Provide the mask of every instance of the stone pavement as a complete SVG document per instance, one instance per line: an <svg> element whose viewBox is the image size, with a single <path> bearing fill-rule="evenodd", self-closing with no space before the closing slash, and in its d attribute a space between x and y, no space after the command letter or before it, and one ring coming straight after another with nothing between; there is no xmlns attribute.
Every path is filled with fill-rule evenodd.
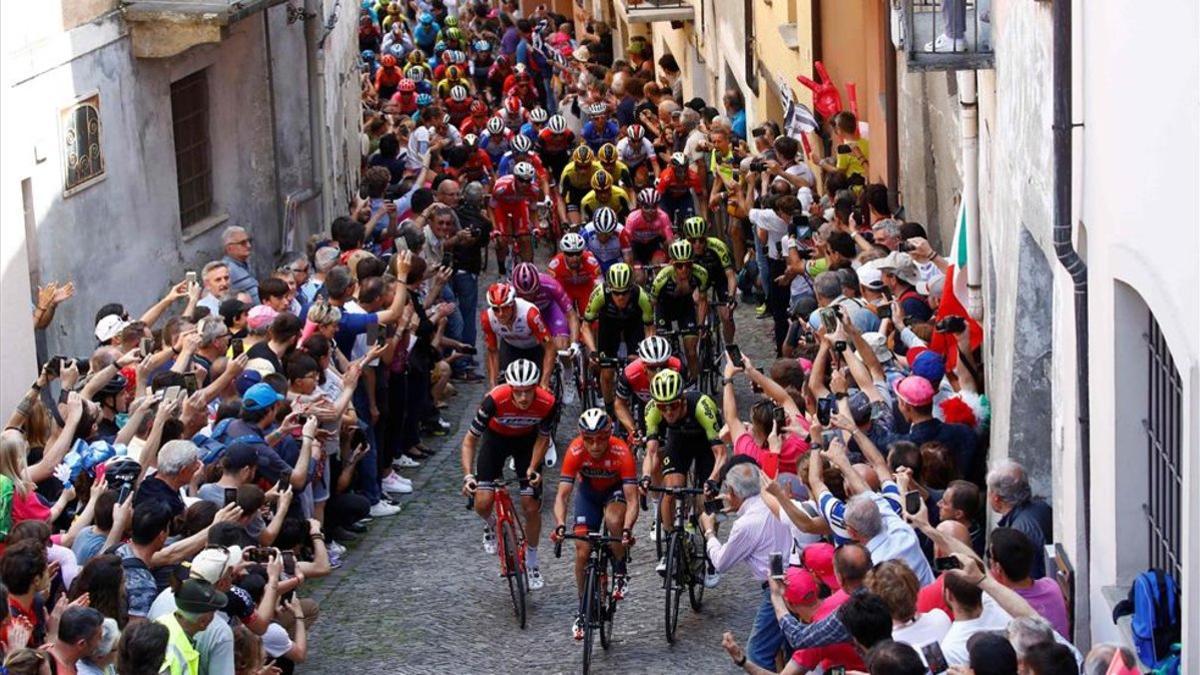
<svg viewBox="0 0 1200 675"><path fill-rule="evenodd" d="M309 660L299 671L306 673L339 673L346 669L365 674L416 673L569 673L580 671L581 649L569 634L576 603L570 545L557 561L546 537L552 525L552 496L558 477L557 469L546 471L547 495L543 507L543 540L538 551L547 586L530 594L527 629L519 629L495 555L485 554L480 543L482 524L459 493L461 482L458 447L484 390L482 385L462 385L444 416L456 426L446 438L425 440L439 452L410 473L416 491L402 499L402 513L375 521L368 532L350 546L345 565L313 588L313 597L321 604L321 617L310 635ZM723 577L717 588L705 591L703 612L694 613L683 599L675 646L666 643L663 627L663 596L660 579L654 572L654 545L647 535L645 511L635 530L639 540L632 552L630 594L618 607L611 650L594 647L593 670L599 673L737 672L720 646L721 632L731 629L744 646L760 596L758 586L740 566ZM758 365L765 366L772 355L770 320L755 320L751 305L738 308L739 344ZM560 454L574 434L572 421L580 411L577 403L566 408L557 441ZM739 392L739 400L751 401L749 390Z"/></svg>

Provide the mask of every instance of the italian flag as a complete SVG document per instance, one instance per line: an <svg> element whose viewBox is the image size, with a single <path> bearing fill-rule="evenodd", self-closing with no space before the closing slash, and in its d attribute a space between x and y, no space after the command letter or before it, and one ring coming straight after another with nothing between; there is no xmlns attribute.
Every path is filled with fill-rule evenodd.
<svg viewBox="0 0 1200 675"><path fill-rule="evenodd" d="M967 320L971 349L977 349L983 340L982 326L969 316L965 304L968 296L966 268L968 264L967 247L967 216L964 204L960 203L954 234L948 257L950 264L946 271L942 297L934 320L940 320L948 316L961 316ZM935 332L931 347L936 351L943 353L946 359L947 369L951 369L958 358L956 342L951 338Z"/></svg>

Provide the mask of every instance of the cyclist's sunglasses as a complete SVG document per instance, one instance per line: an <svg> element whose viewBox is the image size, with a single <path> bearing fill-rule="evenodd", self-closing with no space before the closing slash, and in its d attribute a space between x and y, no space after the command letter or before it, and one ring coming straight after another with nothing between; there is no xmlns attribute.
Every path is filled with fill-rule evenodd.
<svg viewBox="0 0 1200 675"><path fill-rule="evenodd" d="M672 264L675 269L686 269L690 267L692 263L688 262L677 262Z"/></svg>
<svg viewBox="0 0 1200 675"><path fill-rule="evenodd" d="M582 257L584 252L564 252L565 257L573 258Z"/></svg>
<svg viewBox="0 0 1200 675"><path fill-rule="evenodd" d="M615 296L621 296L628 295L632 290L627 288L627 289L616 290L616 288L610 292Z"/></svg>
<svg viewBox="0 0 1200 675"><path fill-rule="evenodd" d="M683 403L682 399L678 399L670 402L666 402L656 401L655 406L661 411L667 411L672 410Z"/></svg>

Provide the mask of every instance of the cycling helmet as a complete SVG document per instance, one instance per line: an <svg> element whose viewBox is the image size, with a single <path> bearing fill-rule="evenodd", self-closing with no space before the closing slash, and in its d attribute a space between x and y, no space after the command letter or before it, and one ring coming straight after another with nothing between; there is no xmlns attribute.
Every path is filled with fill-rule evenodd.
<svg viewBox="0 0 1200 675"><path fill-rule="evenodd" d="M528 162L522 161L517 163L513 169L513 175L520 181L528 183L534 179L535 175L535 170L532 164Z"/></svg>
<svg viewBox="0 0 1200 675"><path fill-rule="evenodd" d="M458 66L454 65L449 65L446 70L446 78L450 80L458 80L462 78L461 70Z"/></svg>
<svg viewBox="0 0 1200 675"><path fill-rule="evenodd" d="M566 119L561 115L556 114L548 119L548 127L553 134L561 134L565 132L567 128Z"/></svg>
<svg viewBox="0 0 1200 675"><path fill-rule="evenodd" d="M422 12L419 16L418 20L422 24L429 25L434 22L434 17L432 13L428 12Z"/></svg>
<svg viewBox="0 0 1200 675"><path fill-rule="evenodd" d="M454 50L451 55L451 59L454 63L459 64L465 64L468 60L468 56L466 52L459 50Z"/></svg>
<svg viewBox="0 0 1200 675"><path fill-rule="evenodd" d="M671 356L671 344L667 339L660 336L651 336L642 340L637 349L638 355L645 363L652 365L657 365L666 363Z"/></svg>
<svg viewBox="0 0 1200 675"><path fill-rule="evenodd" d="M468 96L468 91L466 87L462 85L454 85L450 90L450 96L453 101L458 102L465 101Z"/></svg>
<svg viewBox="0 0 1200 675"><path fill-rule="evenodd" d="M416 87L415 82L407 77L400 80L397 86L398 91L405 93L411 93L415 91Z"/></svg>
<svg viewBox="0 0 1200 675"><path fill-rule="evenodd" d="M504 130L505 126L503 120L498 117L493 117L488 120L486 127L488 132L489 132L493 135L500 135Z"/></svg>
<svg viewBox="0 0 1200 675"><path fill-rule="evenodd" d="M695 239L705 237L707 230L707 225L704 219L699 216L693 216L686 219L683 224L683 234L688 239Z"/></svg>
<svg viewBox="0 0 1200 675"><path fill-rule="evenodd" d="M514 65L514 70L515 74L519 75L526 74L527 68L524 63L518 63Z"/></svg>
<svg viewBox="0 0 1200 675"><path fill-rule="evenodd" d="M596 407L586 410L581 414L578 421L580 432L586 434L610 433L611 429L611 421L604 409Z"/></svg>
<svg viewBox="0 0 1200 675"><path fill-rule="evenodd" d="M413 66L408 68L405 74L407 78L415 82L419 82L424 81L424 70L418 66Z"/></svg>
<svg viewBox="0 0 1200 675"><path fill-rule="evenodd" d="M618 218L615 212L609 207L603 206L596 209L591 220L597 232L602 233L611 233L616 231L618 224Z"/></svg>
<svg viewBox="0 0 1200 675"><path fill-rule="evenodd" d="M421 49L417 48L408 54L408 60L411 65L418 66L425 62L425 56Z"/></svg>
<svg viewBox="0 0 1200 675"><path fill-rule="evenodd" d="M605 276L605 283L609 290L616 291L622 291L630 288L632 284L632 280L633 276L631 268L626 262L617 263L610 267Z"/></svg>
<svg viewBox="0 0 1200 675"><path fill-rule="evenodd" d="M477 52L490 52L492 47L491 43L486 40L476 40L473 46Z"/></svg>
<svg viewBox="0 0 1200 675"><path fill-rule="evenodd" d="M580 234L572 232L568 232L561 237L559 244L560 250L565 254L577 254L582 253L585 249L586 243Z"/></svg>
<svg viewBox="0 0 1200 675"><path fill-rule="evenodd" d="M451 15L446 17L444 21L444 25L449 28L457 29L459 25L459 20L457 16Z"/></svg>
<svg viewBox="0 0 1200 675"><path fill-rule="evenodd" d="M433 50L435 55L440 55L444 59L448 58L448 54L446 53L447 47L445 40L439 40L435 45Z"/></svg>
<svg viewBox="0 0 1200 675"><path fill-rule="evenodd" d="M512 141L512 146L513 150L520 154L528 153L532 147L532 142L525 134L517 134Z"/></svg>
<svg viewBox="0 0 1200 675"><path fill-rule="evenodd" d="M386 54L381 57L380 62L383 67L390 68L396 66L396 58L390 54Z"/></svg>
<svg viewBox="0 0 1200 675"><path fill-rule="evenodd" d="M692 247L690 242L685 239L677 239L670 244L668 248L669 256L673 262L690 262L692 258Z"/></svg>
<svg viewBox="0 0 1200 675"><path fill-rule="evenodd" d="M540 372L538 366L533 362L527 359L517 359L508 365L505 371L505 380L510 386L523 388L532 387L536 385L540 379Z"/></svg>
<svg viewBox="0 0 1200 675"><path fill-rule="evenodd" d="M574 150L572 158L575 164L580 165L590 164L593 160L594 156L589 146L585 145L580 145Z"/></svg>
<svg viewBox="0 0 1200 675"><path fill-rule="evenodd" d="M397 58L398 62L403 58L404 54L404 46L399 43L393 43L388 47L387 51L391 54Z"/></svg>
<svg viewBox="0 0 1200 675"><path fill-rule="evenodd" d="M594 117L601 116L607 114L608 108L606 104L602 103L595 103L589 107L589 113Z"/></svg>
<svg viewBox="0 0 1200 675"><path fill-rule="evenodd" d="M459 28L455 27L450 27L445 31L445 36L447 40L461 41L463 36L462 32Z"/></svg>
<svg viewBox="0 0 1200 675"><path fill-rule="evenodd" d="M532 109L529 113L529 121L536 123L545 123L548 119L548 114L546 110L540 106Z"/></svg>
<svg viewBox="0 0 1200 675"><path fill-rule="evenodd" d="M464 146L470 149L476 148L478 141L478 136L472 133L469 133L463 136L463 142Z"/></svg>
<svg viewBox="0 0 1200 675"><path fill-rule="evenodd" d="M685 168L688 164L686 157L683 152L676 152L672 154L670 162L673 167Z"/></svg>
<svg viewBox="0 0 1200 675"><path fill-rule="evenodd" d="M141 466L135 459L128 457L118 457L113 459L105 464L105 478L110 486L128 485L132 486L136 481L141 472Z"/></svg>
<svg viewBox="0 0 1200 675"><path fill-rule="evenodd" d="M669 369L665 369L656 374L650 384L651 395L656 402L668 403L676 400L681 396L683 388L683 379L680 373Z"/></svg>
<svg viewBox="0 0 1200 675"><path fill-rule="evenodd" d="M600 169L595 172L591 179L591 186L594 190L599 191L610 190L613 186L612 176L607 171Z"/></svg>
<svg viewBox="0 0 1200 675"><path fill-rule="evenodd" d="M615 163L618 159L617 148L611 143L605 143L598 149L597 156L601 163L608 165Z"/></svg>
<svg viewBox="0 0 1200 675"><path fill-rule="evenodd" d="M363 50L361 54L362 60L369 63L375 61L375 52L371 50Z"/></svg>
<svg viewBox="0 0 1200 675"><path fill-rule="evenodd" d="M505 100L504 105L505 110L511 115L515 115L520 113L522 109L522 105L520 99L514 96L510 96Z"/></svg>
<svg viewBox="0 0 1200 675"><path fill-rule="evenodd" d="M488 306L492 309L497 309L508 306L513 305L516 299L516 291L510 284L497 282L492 284L488 289L487 294L487 300Z"/></svg>
<svg viewBox="0 0 1200 675"><path fill-rule="evenodd" d="M651 187L647 187L639 191L637 196L637 200L640 206L645 207L653 207L657 205L659 201L659 196L655 188Z"/></svg>
<svg viewBox="0 0 1200 675"><path fill-rule="evenodd" d="M528 262L523 262L516 265L512 270L512 285L516 290L519 295L524 296L532 295L538 292L541 287L541 282L540 275L535 264Z"/></svg>
<svg viewBox="0 0 1200 675"><path fill-rule="evenodd" d="M475 115L486 114L488 109L485 103L480 99L476 99L472 101L470 108L470 114Z"/></svg>
<svg viewBox="0 0 1200 675"><path fill-rule="evenodd" d="M433 104L433 98L430 94L422 93L418 94L416 102L417 102L418 106L424 107Z"/></svg>
<svg viewBox="0 0 1200 675"><path fill-rule="evenodd" d="M630 124L626 131L628 138L633 141L640 141L644 136L644 128L639 124Z"/></svg>

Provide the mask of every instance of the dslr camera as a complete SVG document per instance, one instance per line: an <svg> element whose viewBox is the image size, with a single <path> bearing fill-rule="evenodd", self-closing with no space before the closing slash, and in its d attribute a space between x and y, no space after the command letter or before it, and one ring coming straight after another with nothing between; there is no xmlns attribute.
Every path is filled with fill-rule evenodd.
<svg viewBox="0 0 1200 675"><path fill-rule="evenodd" d="M767 167L766 160L761 158L754 158L749 164L749 171L753 173L760 173L766 170Z"/></svg>

